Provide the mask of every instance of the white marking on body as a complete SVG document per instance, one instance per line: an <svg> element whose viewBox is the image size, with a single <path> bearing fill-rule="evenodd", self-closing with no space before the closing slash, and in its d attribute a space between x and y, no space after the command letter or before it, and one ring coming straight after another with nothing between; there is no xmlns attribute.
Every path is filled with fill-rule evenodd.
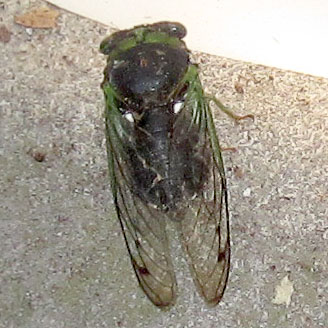
<svg viewBox="0 0 328 328"><path fill-rule="evenodd" d="M127 113L123 115L125 119L127 119L129 122L134 123L134 118L132 113Z"/></svg>
<svg viewBox="0 0 328 328"><path fill-rule="evenodd" d="M173 110L174 114L178 114L180 112L184 105L184 103L185 102L181 101L176 103L173 105Z"/></svg>
<svg viewBox="0 0 328 328"><path fill-rule="evenodd" d="M113 67L115 69L119 67L125 63L125 61L123 60L114 60Z"/></svg>

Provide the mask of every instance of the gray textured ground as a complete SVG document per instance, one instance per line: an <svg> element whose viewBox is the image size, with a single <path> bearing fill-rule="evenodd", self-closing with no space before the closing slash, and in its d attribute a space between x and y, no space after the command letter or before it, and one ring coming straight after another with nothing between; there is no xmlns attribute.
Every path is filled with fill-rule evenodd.
<svg viewBox="0 0 328 328"><path fill-rule="evenodd" d="M205 87L240 114L253 113L257 119L236 124L217 110L213 109L223 147L237 147L237 152L226 151L224 155L229 181L232 236L232 266L230 280L223 300L216 308L208 309L195 291L179 247L174 247L173 254L178 274L179 294L177 305L168 312L159 311L146 299L138 287L129 262L118 223L115 217L108 184L103 125L103 97L99 87L105 60L98 52L99 43L109 30L99 24L62 11L57 28L48 30L32 30L14 24L13 16L43 2L39 1L2 1L1 21L11 33L11 40L0 47L0 193L0 327L223 327L328 327L328 264L327 257L328 235L328 80L219 58L196 54L194 59L199 62ZM286 275L293 286L284 299L291 294L291 304L275 304L277 287ZM170 233L174 245L175 234L173 229Z"/></svg>

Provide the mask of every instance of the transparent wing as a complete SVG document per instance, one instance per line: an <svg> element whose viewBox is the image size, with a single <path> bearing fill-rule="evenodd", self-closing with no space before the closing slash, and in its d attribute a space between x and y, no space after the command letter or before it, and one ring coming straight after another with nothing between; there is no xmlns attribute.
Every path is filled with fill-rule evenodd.
<svg viewBox="0 0 328 328"><path fill-rule="evenodd" d="M142 288L151 301L156 305L161 307L165 307L173 304L176 298L176 281L170 256L168 244L165 231L165 223L167 219L161 211L137 197L134 188L132 164L129 157L129 151L135 149L131 124L128 120L122 118L122 114L115 108L114 100L111 94L111 89L105 89L106 95L107 108L112 108L106 110L106 123L107 149L112 190L115 206L130 258L139 283Z"/></svg>
<svg viewBox="0 0 328 328"><path fill-rule="evenodd" d="M180 236L185 249L195 284L208 304L216 305L222 297L227 283L230 263L230 246L228 200L226 181L220 148L211 112L207 100L204 96L202 88L196 71L191 67L188 79L189 86L183 113L176 122L175 130L179 131L179 125L183 125L185 121L191 122L189 130L198 129L198 139L194 146L199 157L207 164L200 168L194 175L200 181L205 181L200 191L192 197L186 197L184 205L185 209L184 218L180 223L181 231Z"/></svg>

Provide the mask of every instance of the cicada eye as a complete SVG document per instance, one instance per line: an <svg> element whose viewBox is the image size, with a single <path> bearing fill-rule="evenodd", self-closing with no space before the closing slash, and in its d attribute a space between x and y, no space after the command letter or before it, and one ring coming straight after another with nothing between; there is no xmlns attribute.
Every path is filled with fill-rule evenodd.
<svg viewBox="0 0 328 328"><path fill-rule="evenodd" d="M182 39L187 33L186 29L182 24L175 22L160 22L152 25L153 29L160 32L164 32L173 37L178 37L176 38Z"/></svg>
<svg viewBox="0 0 328 328"><path fill-rule="evenodd" d="M170 34L173 36L175 36L180 39L184 38L186 36L187 32L186 28L181 24L177 23L171 23L170 26L171 29Z"/></svg>
<svg viewBox="0 0 328 328"><path fill-rule="evenodd" d="M131 30L124 30L122 31L118 31L105 38L101 43L100 46L100 52L106 55L109 55L117 46L121 41L125 39L131 35Z"/></svg>

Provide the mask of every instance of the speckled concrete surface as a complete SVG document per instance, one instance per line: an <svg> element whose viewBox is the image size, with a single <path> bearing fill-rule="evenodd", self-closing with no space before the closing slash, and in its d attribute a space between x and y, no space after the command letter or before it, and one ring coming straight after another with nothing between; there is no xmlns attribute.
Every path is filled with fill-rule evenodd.
<svg viewBox="0 0 328 328"><path fill-rule="evenodd" d="M3 38L0 49L0 193L0 327L134 327L271 327L328 327L328 186L328 80L195 53L195 60L199 62L205 88L241 114L253 113L256 121L246 121L236 124L213 107L218 132L224 147L236 147L237 152L223 152L229 181L232 240L232 268L227 290L221 303L216 308L208 309L196 293L177 242L173 224L169 232L174 247L172 253L178 277L179 297L175 307L165 313L156 309L146 298L138 287L127 256L119 226L114 213L108 183L103 124L103 96L99 86L106 58L97 52L99 43L110 30L99 24L60 10L58 27L48 30L27 29L14 23L13 16L47 3L40 1L7 0L0 5L1 23L11 32L9 43ZM286 296L277 289L288 275L289 288L285 288Z"/></svg>

